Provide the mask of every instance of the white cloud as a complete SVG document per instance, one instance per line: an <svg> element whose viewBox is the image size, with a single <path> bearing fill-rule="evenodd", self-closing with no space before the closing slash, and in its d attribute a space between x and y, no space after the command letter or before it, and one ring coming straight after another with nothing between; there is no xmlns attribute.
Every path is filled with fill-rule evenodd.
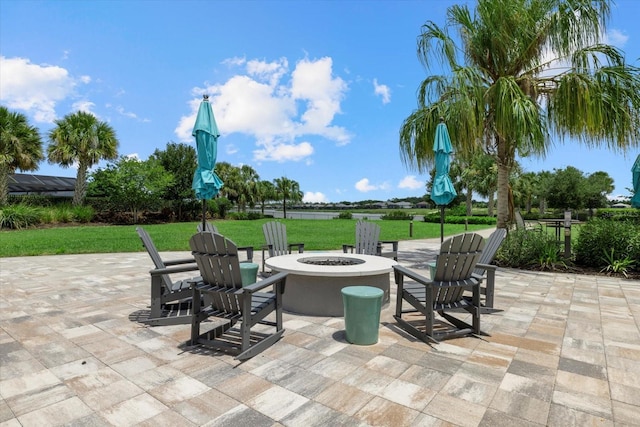
<svg viewBox="0 0 640 427"><path fill-rule="evenodd" d="M378 84L377 78L373 80L374 91L375 95L378 95L382 97L382 101L384 105L390 102L391 95L391 91L390 88L386 85L382 84Z"/></svg>
<svg viewBox="0 0 640 427"><path fill-rule="evenodd" d="M417 180L415 176L411 175L410 175L403 178L398 185L398 188L405 189L412 189L410 190L424 188L425 186L425 182L424 182Z"/></svg>
<svg viewBox="0 0 640 427"><path fill-rule="evenodd" d="M356 189L361 192L367 192L377 190L386 190L390 188L389 183L385 182L378 185L374 185L370 183L369 179L363 178L354 185Z"/></svg>
<svg viewBox="0 0 640 427"><path fill-rule="evenodd" d="M319 192L305 192L305 193L303 197L303 202L306 203L328 203L328 199L323 193Z"/></svg>
<svg viewBox="0 0 640 427"><path fill-rule="evenodd" d="M72 109L75 111L80 111L84 112L89 113L97 117L97 115L92 111L94 106L96 105L92 102L87 100L82 100L76 102L72 104Z"/></svg>
<svg viewBox="0 0 640 427"><path fill-rule="evenodd" d="M351 135L343 128L332 124L335 117L340 111L340 104L347 89L346 83L341 79L332 75L332 58L324 58L314 61L306 59L299 61L291 73L288 68L288 62L285 57L271 62L234 58L223 61L229 66L245 66L243 73L230 77L226 82L202 88L194 88L193 93L197 97L189 102L192 113L181 118L175 132L182 142L192 142L192 130L203 93L208 93L221 136L237 132L255 138L257 148L254 152L254 160L265 161L307 161L314 151L310 141L298 142L299 137L321 136L343 146L350 141Z"/></svg>
<svg viewBox="0 0 640 427"><path fill-rule="evenodd" d="M57 66L32 64L29 59L16 57L11 59L0 55L0 99L10 108L24 110L33 115L35 121L45 123L52 123L56 118L55 108L57 103L73 95L74 89L77 83L75 79L71 77L66 69ZM86 75L81 79L86 80Z"/></svg>
<svg viewBox="0 0 640 427"><path fill-rule="evenodd" d="M611 29L603 36L603 43L612 45L616 47L621 48L625 45L629 38L629 36L616 29Z"/></svg>

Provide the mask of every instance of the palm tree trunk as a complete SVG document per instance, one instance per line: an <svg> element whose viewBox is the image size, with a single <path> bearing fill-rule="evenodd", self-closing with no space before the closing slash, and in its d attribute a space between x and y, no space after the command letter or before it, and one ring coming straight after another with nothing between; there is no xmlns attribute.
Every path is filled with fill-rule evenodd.
<svg viewBox="0 0 640 427"><path fill-rule="evenodd" d="M8 181L9 169L6 165L1 165L0 168L0 206L7 204L8 192Z"/></svg>
<svg viewBox="0 0 640 427"><path fill-rule="evenodd" d="M467 186L466 205L466 212L467 216L472 216L472 197L473 191L470 186L468 188Z"/></svg>
<svg viewBox="0 0 640 427"><path fill-rule="evenodd" d="M511 218L509 210L509 168L501 162L498 162L498 170L497 191L498 195L497 202L497 228L507 228Z"/></svg>
<svg viewBox="0 0 640 427"><path fill-rule="evenodd" d="M286 198L283 198L283 216L285 220L286 218Z"/></svg>
<svg viewBox="0 0 640 427"><path fill-rule="evenodd" d="M495 192L494 191L490 191L488 197L487 209L487 213L489 217L493 217L494 213L495 196Z"/></svg>
<svg viewBox="0 0 640 427"><path fill-rule="evenodd" d="M87 167L81 162L78 167L75 186L74 192L73 203L72 201L73 206L82 206L86 192L87 186Z"/></svg>

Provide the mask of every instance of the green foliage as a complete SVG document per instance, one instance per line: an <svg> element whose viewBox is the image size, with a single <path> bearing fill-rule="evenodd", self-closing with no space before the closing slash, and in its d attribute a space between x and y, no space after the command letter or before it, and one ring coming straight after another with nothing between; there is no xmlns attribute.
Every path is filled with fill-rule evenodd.
<svg viewBox="0 0 640 427"><path fill-rule="evenodd" d="M89 194L102 196L109 200L112 207L117 210L130 210L134 217L136 223L140 209L153 210L159 208L162 203L162 196L166 190L173 182L173 175L165 170L157 160L151 159L142 162L132 158L120 157L117 162L108 164L106 168L101 168L92 173L92 180L89 185Z"/></svg>
<svg viewBox="0 0 640 427"><path fill-rule="evenodd" d="M603 250L613 258L613 254L615 254L615 260L623 260L627 258L634 260L640 259L640 224L634 223L630 221L614 221L598 218L594 218L581 227L580 234L574 247L575 252L576 264L599 268L605 268L612 264L611 260L602 257Z"/></svg>
<svg viewBox="0 0 640 427"><path fill-rule="evenodd" d="M353 217L353 216L352 212L348 211L342 211L344 212L340 212L338 216L338 219L352 219Z"/></svg>
<svg viewBox="0 0 640 427"><path fill-rule="evenodd" d="M40 219L39 210L36 208L24 205L4 206L0 211L0 229L22 229L40 223Z"/></svg>
<svg viewBox="0 0 640 427"><path fill-rule="evenodd" d="M95 212L92 206L82 205L84 206L76 206L72 208L72 213L74 221L82 223L88 223L92 221L95 215Z"/></svg>
<svg viewBox="0 0 640 427"><path fill-rule="evenodd" d="M598 209L595 215L598 218L606 219L616 221L629 221L637 223L635 224L640 224L640 209L631 209L609 208L603 209Z"/></svg>
<svg viewBox="0 0 640 427"><path fill-rule="evenodd" d="M534 232L526 230L514 230L509 232L507 236L496 255L496 261L499 265L508 267L517 268L536 266L543 269L554 269L560 266L566 266L561 260L561 255L559 247L554 236L550 236L545 233Z"/></svg>
<svg viewBox="0 0 640 427"><path fill-rule="evenodd" d="M603 260L607 265L600 271L603 272L621 274L628 278L628 270L634 267L637 261L628 257L620 258L614 255L615 250L611 248L610 252L604 249L603 250L604 255Z"/></svg>
<svg viewBox="0 0 640 427"><path fill-rule="evenodd" d="M497 220L493 217L483 216L461 216L445 215L445 223L450 224L472 224L495 225ZM424 222L435 223L440 223L440 213L432 213L424 215Z"/></svg>
<svg viewBox="0 0 640 427"><path fill-rule="evenodd" d="M413 215L411 213L399 210L395 210L386 214L381 217L382 220L411 220L413 219Z"/></svg>
<svg viewBox="0 0 640 427"><path fill-rule="evenodd" d="M156 159L164 169L173 175L174 179L172 183L168 185L162 197L168 201L177 219L180 220L188 218L190 210L189 203L194 196L194 192L191 186L197 162L197 154L194 147L186 144L180 144L171 142L167 144L165 151L156 149L149 159Z"/></svg>

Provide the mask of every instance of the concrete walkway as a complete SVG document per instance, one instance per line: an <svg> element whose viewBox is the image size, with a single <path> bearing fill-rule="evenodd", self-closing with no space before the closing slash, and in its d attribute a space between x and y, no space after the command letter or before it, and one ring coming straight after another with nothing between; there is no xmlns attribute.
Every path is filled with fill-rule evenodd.
<svg viewBox="0 0 640 427"><path fill-rule="evenodd" d="M383 310L379 344L359 347L345 342L343 319L285 315L285 335L277 344L245 363L236 362L232 356L185 346L190 334L190 325L147 327L128 319L131 314L148 307L150 259L146 253L0 258L0 426L201 426L481 426L621 426L640 425L640 282L606 277L498 269L495 305L505 311L482 316L482 327L491 337L454 339L432 346L415 340L398 330L392 317L395 295L392 283L392 304ZM400 242L399 263L426 274L427 262L440 245L438 240ZM163 258L182 257L185 253L163 253Z"/></svg>

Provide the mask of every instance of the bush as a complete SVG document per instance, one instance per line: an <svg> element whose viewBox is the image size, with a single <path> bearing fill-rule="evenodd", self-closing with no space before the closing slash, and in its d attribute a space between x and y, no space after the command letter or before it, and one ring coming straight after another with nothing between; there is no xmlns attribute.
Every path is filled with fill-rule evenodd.
<svg viewBox="0 0 640 427"><path fill-rule="evenodd" d="M95 215L94 209L90 206L78 206L72 208L72 214L75 221L82 223L88 223L92 221Z"/></svg>
<svg viewBox="0 0 640 427"><path fill-rule="evenodd" d="M496 262L502 266L516 268L522 268L535 266L544 269L552 270L559 266L565 266L561 254L560 247L555 239L555 237L547 234L528 230L515 230L509 232L506 238L500 247L496 255Z"/></svg>
<svg viewBox="0 0 640 427"><path fill-rule="evenodd" d="M607 268L613 261L627 259L640 260L640 225L632 220L622 221L598 218L594 218L582 226L575 246L576 262L579 265L598 268ZM636 269L640 268L637 264Z"/></svg>
<svg viewBox="0 0 640 427"><path fill-rule="evenodd" d="M598 209L595 216L602 219L609 219L615 221L629 221L640 225L640 209L629 209L609 208L604 209Z"/></svg>
<svg viewBox="0 0 640 427"><path fill-rule="evenodd" d="M340 212L337 218L340 219L352 219L353 216L351 212L349 211L343 211L345 212Z"/></svg>
<svg viewBox="0 0 640 427"><path fill-rule="evenodd" d="M0 211L0 229L4 228L13 229L20 229L40 223L40 214L39 209L30 206L22 205L12 205L4 207Z"/></svg>
<svg viewBox="0 0 640 427"><path fill-rule="evenodd" d="M384 220L412 220L414 216L409 213L397 210L394 211L392 211L387 214L382 216L381 219Z"/></svg>
<svg viewBox="0 0 640 427"><path fill-rule="evenodd" d="M461 216L445 215L445 223L452 224L471 224L492 225L496 225L496 218L487 216ZM440 223L440 213L431 213L424 216L424 222L435 223Z"/></svg>

